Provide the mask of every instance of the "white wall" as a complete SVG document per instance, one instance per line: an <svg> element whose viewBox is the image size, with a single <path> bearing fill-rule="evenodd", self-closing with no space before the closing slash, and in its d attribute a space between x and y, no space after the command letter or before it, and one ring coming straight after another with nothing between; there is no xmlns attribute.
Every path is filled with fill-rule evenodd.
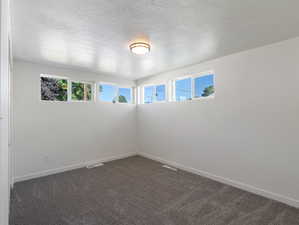
<svg viewBox="0 0 299 225"><path fill-rule="evenodd" d="M92 81L104 81L115 82L121 84L134 86L136 82L124 80L77 71L73 71L66 69L61 69L48 66L19 61L14 61L14 123L15 133L14 143L15 165L16 163L15 174L16 180L20 180L28 178L55 172L59 172L61 168L68 169L78 166L82 166L86 162L95 160L110 159L136 153L137 150L135 142L136 132L136 107L132 104L89 103L41 102L39 89L40 73L51 74L69 77L73 79Z"/></svg>
<svg viewBox="0 0 299 225"><path fill-rule="evenodd" d="M211 69L215 71L216 95L214 99L185 103L174 103L139 105L137 110L139 142L142 154L168 162L243 188L299 207L299 84L299 38L268 46L224 57L219 59L169 72L138 81L139 85L166 81L175 77L196 73Z"/></svg>
<svg viewBox="0 0 299 225"><path fill-rule="evenodd" d="M16 165L15 177L19 180L58 171L62 168L67 168L97 159L107 159L134 153L139 150L141 154L165 161L240 187L299 207L299 155L297 134L299 133L299 97L298 93L299 75L299 38L224 57L219 59L151 77L137 81L139 85L162 82L181 76L214 69L216 77L216 98L186 103L163 103L137 106L137 125L135 106L99 103L52 103L39 101L39 77L41 73L54 74L82 80L107 81L133 85L134 82L93 74L18 61L14 62L14 121L15 131L14 146Z"/></svg>

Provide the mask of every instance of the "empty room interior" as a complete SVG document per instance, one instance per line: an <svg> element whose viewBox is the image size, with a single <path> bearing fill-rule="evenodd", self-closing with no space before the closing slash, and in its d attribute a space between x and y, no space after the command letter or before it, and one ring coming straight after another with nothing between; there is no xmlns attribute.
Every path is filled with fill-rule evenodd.
<svg viewBox="0 0 299 225"><path fill-rule="evenodd" d="M0 225L299 225L299 12L299 0L293 0L110 0L1 0L0 121Z"/></svg>

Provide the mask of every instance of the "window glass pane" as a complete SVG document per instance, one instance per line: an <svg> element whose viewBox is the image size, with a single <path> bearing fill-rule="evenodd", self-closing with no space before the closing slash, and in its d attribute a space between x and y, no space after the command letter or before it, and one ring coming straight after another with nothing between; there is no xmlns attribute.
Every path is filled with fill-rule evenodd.
<svg viewBox="0 0 299 225"><path fill-rule="evenodd" d="M177 80L175 81L175 85L176 101L181 101L190 100L192 99L191 95L191 78L185 78L187 79Z"/></svg>
<svg viewBox="0 0 299 225"><path fill-rule="evenodd" d="M193 96L197 98L202 97L207 97L214 94L214 75L210 74L210 75L203 76L195 78L194 82L195 88L195 96Z"/></svg>
<svg viewBox="0 0 299 225"><path fill-rule="evenodd" d="M157 86L156 87L156 101L165 101L166 99L165 90L165 88L166 90L165 85L159 85Z"/></svg>
<svg viewBox="0 0 299 225"><path fill-rule="evenodd" d="M66 79L53 78L49 77L41 77L41 100L52 101L67 101L67 97L68 93L67 88L68 90L68 83Z"/></svg>
<svg viewBox="0 0 299 225"><path fill-rule="evenodd" d="M117 90L118 88L116 86L108 84L102 84L99 86L100 96L100 100L103 101L107 102L111 102L115 103L116 101L117 94Z"/></svg>
<svg viewBox="0 0 299 225"><path fill-rule="evenodd" d="M80 82L72 82L72 100L75 101L89 101L91 100L92 92L91 84L88 84Z"/></svg>
<svg viewBox="0 0 299 225"><path fill-rule="evenodd" d="M131 90L133 89L129 88L119 88L119 99L118 97L119 103L132 103L131 94Z"/></svg>
<svg viewBox="0 0 299 225"><path fill-rule="evenodd" d="M72 100L83 100L84 98L84 84L79 82L72 82Z"/></svg>
<svg viewBox="0 0 299 225"><path fill-rule="evenodd" d="M154 97L154 86L148 86L144 88L144 103L147 104L153 103Z"/></svg>

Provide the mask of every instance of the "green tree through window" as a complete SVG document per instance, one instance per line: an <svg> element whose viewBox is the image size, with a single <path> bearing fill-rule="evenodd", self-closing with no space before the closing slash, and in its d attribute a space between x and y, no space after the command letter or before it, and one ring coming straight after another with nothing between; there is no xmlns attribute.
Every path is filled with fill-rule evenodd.
<svg viewBox="0 0 299 225"><path fill-rule="evenodd" d="M202 97L207 97L213 94L214 94L214 86L211 85L211 86L205 88L203 91Z"/></svg>
<svg viewBox="0 0 299 225"><path fill-rule="evenodd" d="M72 82L72 100L77 101L90 101L92 96L92 85L90 84L79 82Z"/></svg>
<svg viewBox="0 0 299 225"><path fill-rule="evenodd" d="M67 95L68 83L66 79L62 79L49 77L41 77L41 100L52 101L67 101Z"/></svg>
<svg viewBox="0 0 299 225"><path fill-rule="evenodd" d="M120 95L119 98L119 102L122 103L127 103L128 102L125 96Z"/></svg>

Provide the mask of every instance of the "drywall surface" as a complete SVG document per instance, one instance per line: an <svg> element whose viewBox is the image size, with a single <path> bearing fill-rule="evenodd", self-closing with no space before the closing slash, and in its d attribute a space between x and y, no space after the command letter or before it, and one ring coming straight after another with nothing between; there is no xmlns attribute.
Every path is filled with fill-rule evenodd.
<svg viewBox="0 0 299 225"><path fill-rule="evenodd" d="M183 103L163 103L147 105L138 105L137 109L139 142L141 153L150 157L163 160L223 181L227 181L256 192L260 191L269 196L299 207L299 140L298 136L299 132L299 39L294 39L228 56L204 63L191 66L137 81L138 85L150 84L164 82L179 76L183 76L209 70L214 70L216 91L215 98Z"/></svg>
<svg viewBox="0 0 299 225"><path fill-rule="evenodd" d="M94 102L90 103L76 102L69 103L63 102L44 102L40 101L40 74L49 74L68 77L72 79L91 81L100 81L113 82L125 85L136 85L133 81L122 80L110 77L87 73L78 71L74 71L20 61L14 61L14 125L15 131L13 148L15 156L15 176L16 180L20 180L34 177L40 175L44 175L83 165L87 162L91 162L104 159L111 159L136 153L135 136L136 138L136 107L132 104L114 104Z"/></svg>

